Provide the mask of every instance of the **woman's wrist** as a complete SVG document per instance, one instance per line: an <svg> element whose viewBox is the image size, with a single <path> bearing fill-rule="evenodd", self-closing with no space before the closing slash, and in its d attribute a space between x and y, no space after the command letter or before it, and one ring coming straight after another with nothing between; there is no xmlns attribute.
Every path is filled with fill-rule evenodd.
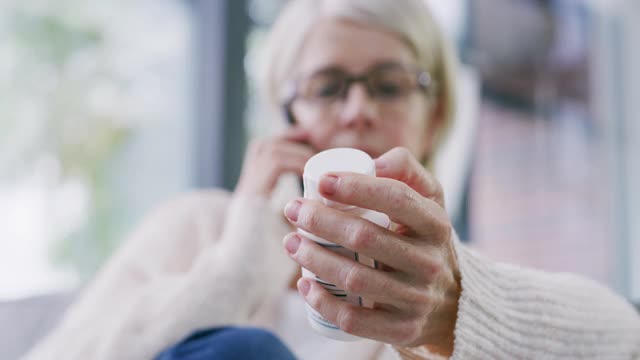
<svg viewBox="0 0 640 360"><path fill-rule="evenodd" d="M436 311L433 318L428 326L435 331L431 334L427 335L428 342L424 345L433 353L448 357L452 355L454 348L455 332L458 310L458 304L461 292L460 282L458 277L456 286L454 287L445 295L446 299Z"/></svg>

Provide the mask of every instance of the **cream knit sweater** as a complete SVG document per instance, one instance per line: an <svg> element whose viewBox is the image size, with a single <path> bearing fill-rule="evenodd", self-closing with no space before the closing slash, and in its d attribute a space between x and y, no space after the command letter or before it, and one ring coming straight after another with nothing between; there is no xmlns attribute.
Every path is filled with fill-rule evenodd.
<svg viewBox="0 0 640 360"><path fill-rule="evenodd" d="M269 325L269 311L281 297L296 267L283 251L281 239L289 230L282 216L282 208L292 194L280 190L271 201L231 195L222 191L201 192L184 195L154 211L135 231L67 313L58 327L27 355L23 360L150 360L162 350L198 329L228 325ZM454 359L640 359L640 317L630 305L607 289L586 279L567 274L551 274L488 261L459 243L456 238L455 242L462 278L462 292L455 335ZM370 341L369 359L399 358L399 354L389 346ZM362 352L357 352L347 346L338 359L363 359ZM278 189L293 188L284 179Z"/></svg>

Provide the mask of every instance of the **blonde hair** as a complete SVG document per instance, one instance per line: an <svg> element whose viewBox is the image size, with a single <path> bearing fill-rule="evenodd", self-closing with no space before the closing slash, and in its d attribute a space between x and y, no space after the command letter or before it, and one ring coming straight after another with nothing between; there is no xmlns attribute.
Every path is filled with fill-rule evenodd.
<svg viewBox="0 0 640 360"><path fill-rule="evenodd" d="M308 34L316 23L321 19L334 18L342 19L359 24L376 28L395 34L406 43L416 56L417 65L430 73L437 86L437 96L444 101L443 116L444 123L435 137L434 149L438 148L454 119L456 103L455 88L455 58L424 0L291 0L285 7L275 22L268 39L259 88L273 110L279 111L289 95L287 87L291 83L301 48Z"/></svg>

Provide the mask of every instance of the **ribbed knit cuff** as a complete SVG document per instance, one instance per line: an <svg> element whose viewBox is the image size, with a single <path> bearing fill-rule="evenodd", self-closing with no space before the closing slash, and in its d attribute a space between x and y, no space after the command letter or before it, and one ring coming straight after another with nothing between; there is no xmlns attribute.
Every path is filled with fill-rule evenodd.
<svg viewBox="0 0 640 360"><path fill-rule="evenodd" d="M640 342L640 318L630 305L609 290L591 281L569 274L555 274L525 269L515 266L492 262L475 253L456 241L456 247L462 279L462 290L456 327L453 359L631 359Z"/></svg>

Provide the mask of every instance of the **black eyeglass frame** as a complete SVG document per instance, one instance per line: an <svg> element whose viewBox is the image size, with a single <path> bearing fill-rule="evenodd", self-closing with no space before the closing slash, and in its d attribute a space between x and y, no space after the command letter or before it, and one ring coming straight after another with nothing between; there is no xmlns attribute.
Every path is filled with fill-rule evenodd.
<svg viewBox="0 0 640 360"><path fill-rule="evenodd" d="M345 85L342 96L345 97L348 93L352 85L359 82L363 83L369 96L373 97L372 92L367 81L373 71L369 71L359 75L347 75L344 80ZM291 125L295 124L295 118L293 115L292 107L294 102L299 98L297 88L298 88L296 80L291 87L290 95L288 96L286 101L282 105L282 110L287 121ZM417 89L425 93L436 85L430 73L427 71L415 68L411 68L415 72L416 80L416 89ZM394 64L393 66L398 66Z"/></svg>

